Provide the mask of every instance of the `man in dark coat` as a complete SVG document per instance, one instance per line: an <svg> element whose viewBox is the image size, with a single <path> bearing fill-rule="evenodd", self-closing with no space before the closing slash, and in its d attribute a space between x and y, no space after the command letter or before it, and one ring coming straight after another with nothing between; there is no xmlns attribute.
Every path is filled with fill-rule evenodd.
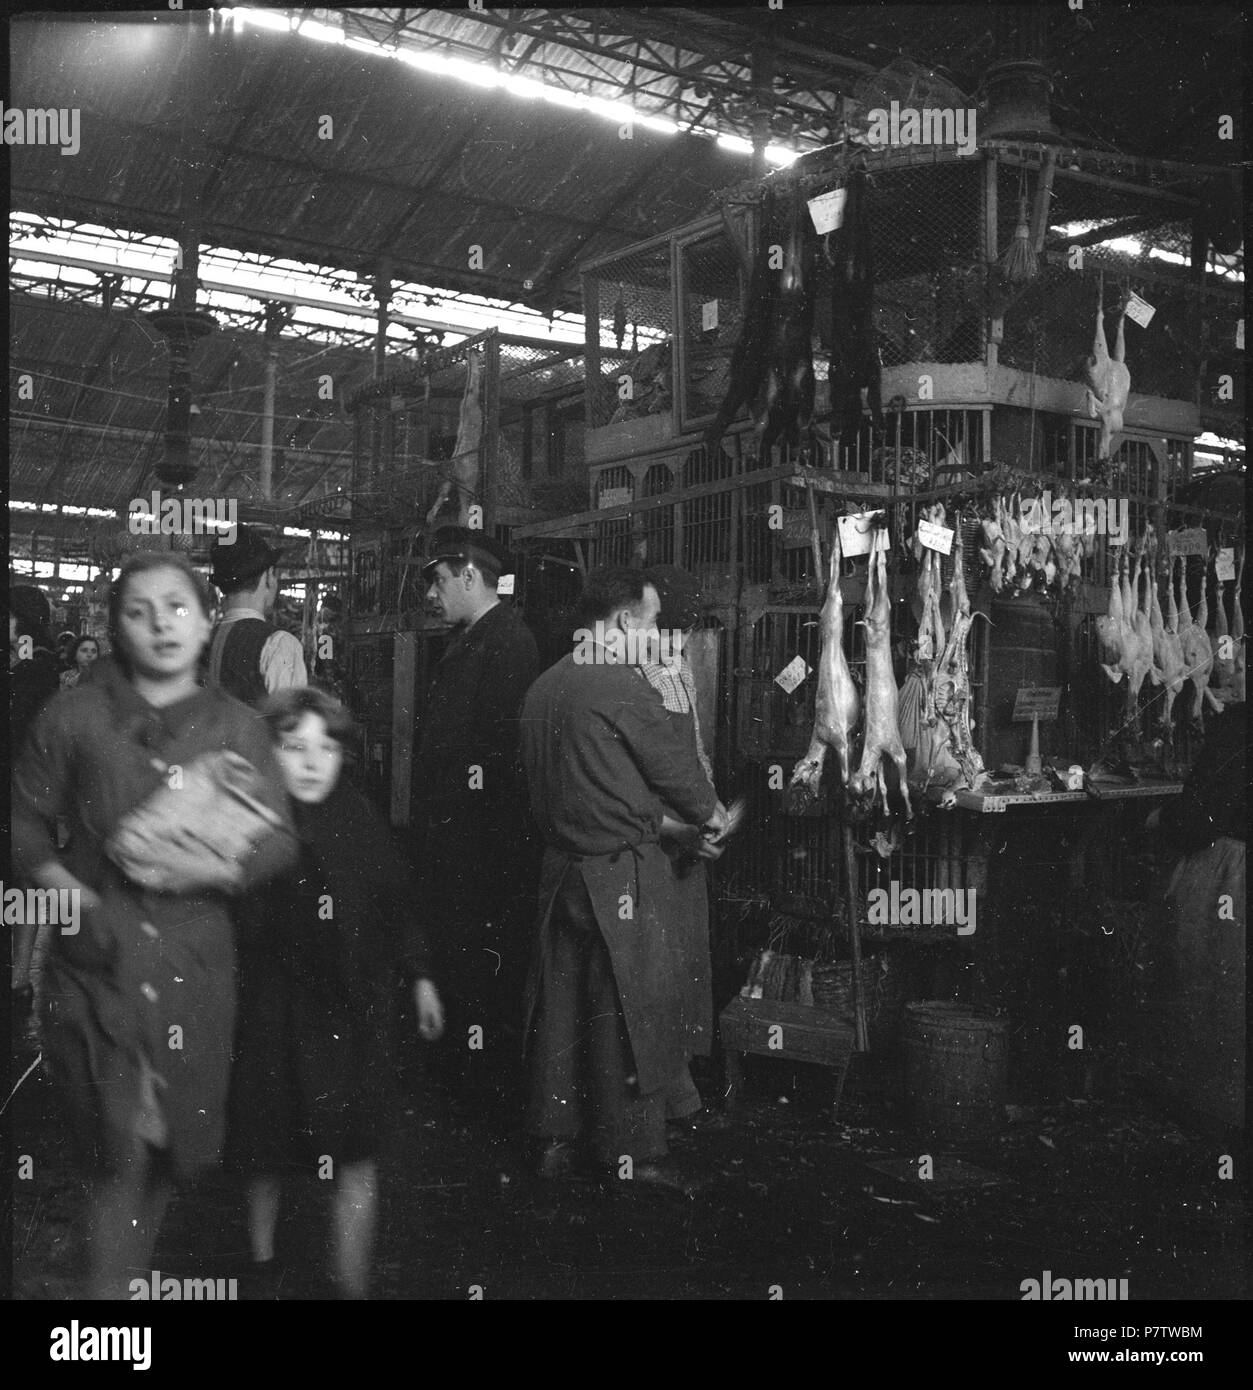
<svg viewBox="0 0 1253 1390"><path fill-rule="evenodd" d="M421 801L422 872L448 1022L444 1051L449 1084L478 1107L485 1129L498 1139L513 1128L508 1110L518 1093L519 1035L528 930L533 910L535 857L518 754L518 715L524 694L540 670L535 639L516 611L498 596L498 580L512 568L505 548L481 531L448 526L435 532L424 574L429 599L458 631L437 665L419 727L420 747L415 762L415 785Z"/></svg>
<svg viewBox="0 0 1253 1390"><path fill-rule="evenodd" d="M665 1161L664 1095L688 1060L688 1038L683 1004L681 935L669 919L675 908L670 861L659 844L664 809L717 836L725 827L725 816L697 759L694 740L683 737L640 668L641 635L656 634L659 594L639 570L609 569L591 577L582 607L587 628L576 634L576 650L539 677L528 695L522 715L522 753L534 813L546 844L541 880L539 942L528 1001L529 1133L547 1142L540 1172L560 1172L569 1140L589 1129L595 1156L607 1176L684 1188L685 1182Z"/></svg>

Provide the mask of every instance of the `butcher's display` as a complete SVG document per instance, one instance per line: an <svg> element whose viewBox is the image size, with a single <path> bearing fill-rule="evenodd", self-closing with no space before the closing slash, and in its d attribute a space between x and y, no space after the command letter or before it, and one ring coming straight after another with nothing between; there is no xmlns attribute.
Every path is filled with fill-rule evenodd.
<svg viewBox="0 0 1253 1390"><path fill-rule="evenodd" d="M842 785L848 786L853 759L852 738L859 716L860 700L844 649L843 603L840 586L840 547L837 527L833 540L828 588L820 619L821 650L815 708L815 722L809 749L792 771L791 786L799 797L815 799L818 795L828 750L835 751Z"/></svg>

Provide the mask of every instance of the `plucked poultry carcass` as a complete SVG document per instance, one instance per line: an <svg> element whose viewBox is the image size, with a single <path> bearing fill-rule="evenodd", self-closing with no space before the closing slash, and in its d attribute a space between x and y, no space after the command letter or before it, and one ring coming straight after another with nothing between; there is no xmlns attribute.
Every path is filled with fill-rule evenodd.
<svg viewBox="0 0 1253 1390"><path fill-rule="evenodd" d="M994 592L999 594L1003 588L1005 577L1004 567L1007 550L1007 544L997 515L1000 511L998 498L998 505L993 516L982 519L980 523L980 556L988 568L990 584Z"/></svg>
<svg viewBox="0 0 1253 1390"><path fill-rule="evenodd" d="M1173 592L1172 577L1168 569L1167 580L1167 615L1164 623L1161 607L1156 576L1150 576L1151 609L1150 614L1154 662L1161 674L1163 686L1163 706L1160 723L1168 737L1173 727L1173 707L1184 685L1184 659L1178 631L1178 613Z"/></svg>
<svg viewBox="0 0 1253 1390"><path fill-rule="evenodd" d="M1061 589L1065 590L1074 580L1081 577L1081 564L1086 548L1084 538L1069 527L1064 527L1054 536L1053 543Z"/></svg>
<svg viewBox="0 0 1253 1390"><path fill-rule="evenodd" d="M1211 673L1210 688L1221 701L1231 698L1231 689L1235 672L1234 657L1230 635L1228 630L1225 600L1225 582L1218 580L1215 572L1216 601L1214 630L1208 634L1214 660Z"/></svg>
<svg viewBox="0 0 1253 1390"><path fill-rule="evenodd" d="M482 384L484 366L483 353L472 351L467 354L467 382L460 409L458 431L453 455L446 465L447 473L437 496L427 515L427 524L432 526L446 504L455 499L457 509L457 523L464 526L468 518L470 505L476 496L480 470L480 448L483 432Z"/></svg>
<svg viewBox="0 0 1253 1390"><path fill-rule="evenodd" d="M934 694L937 666L946 646L939 596L940 580L940 555L927 547L922 550L918 584L920 610L918 635L915 644L913 661L900 690L899 726L910 770L910 783L920 794L937 787L945 792L941 805L952 805L957 787L963 785L962 770L951 750L952 734L947 724L936 715ZM937 524L944 522L944 506L938 505L929 510L928 519Z"/></svg>
<svg viewBox="0 0 1253 1390"><path fill-rule="evenodd" d="M853 756L852 737L859 715L860 701L843 646L844 624L839 568L840 564L839 534L837 526L833 540L828 590L820 618L821 649L813 734L809 748L793 769L790 784L794 796L804 800L818 797L827 752L833 748L838 762L841 783L848 785Z"/></svg>
<svg viewBox="0 0 1253 1390"><path fill-rule="evenodd" d="M1233 698L1241 703L1245 700L1246 680L1246 662L1245 631L1242 609L1241 594L1245 553L1244 545L1240 547L1233 592L1233 616L1231 632L1233 644L1233 659L1234 667L1232 685Z"/></svg>
<svg viewBox="0 0 1253 1390"><path fill-rule="evenodd" d="M1190 722L1197 727L1203 727L1203 710L1207 701L1216 710L1221 712L1222 705L1208 688L1213 666L1213 654L1205 627L1208 611L1205 581L1203 575L1198 606L1195 614L1190 610L1187 600L1186 559L1181 569L1178 600L1180 616L1180 641L1184 659L1185 675L1193 684L1193 698L1189 713Z"/></svg>
<svg viewBox="0 0 1253 1390"><path fill-rule="evenodd" d="M1123 418L1130 391L1130 375L1125 363L1125 333L1126 299L1122 302L1118 314L1114 355L1110 355L1106 339L1103 314L1103 277L1099 280L1096 320L1092 352L1085 362L1084 377L1088 387L1089 412L1100 419L1097 453L1097 463L1107 463L1111 456L1113 437L1123 429Z"/></svg>
<svg viewBox="0 0 1253 1390"><path fill-rule="evenodd" d="M1103 653L1111 659L1100 664L1111 682L1117 683L1127 677L1125 727L1135 730L1138 726L1138 699L1145 677L1151 677L1153 684L1162 684L1162 674L1154 664L1150 609L1147 597L1141 598L1145 570L1143 552L1139 556L1135 592L1129 577L1130 562L1127 547L1121 547L1117 576L1111 576L1109 615L1097 619L1096 626Z"/></svg>
<svg viewBox="0 0 1253 1390"><path fill-rule="evenodd" d="M950 749L962 772L962 785L975 791L987 778L981 756L974 746L970 711L971 699L968 642L973 623L973 616L965 583L961 518L959 513L954 521L953 572L949 587L952 609L950 617L951 627L938 667L934 685L933 706L937 719L945 724L950 732Z"/></svg>
<svg viewBox="0 0 1253 1390"><path fill-rule="evenodd" d="M858 768L850 780L850 787L856 798L872 802L877 788L885 809L887 805L887 785L882 761L887 758L895 764L907 819L912 815L907 780L907 762L899 728L898 690L894 674L891 646L890 607L884 550L878 549L871 555L868 568L864 626L866 630L866 676L863 749Z"/></svg>

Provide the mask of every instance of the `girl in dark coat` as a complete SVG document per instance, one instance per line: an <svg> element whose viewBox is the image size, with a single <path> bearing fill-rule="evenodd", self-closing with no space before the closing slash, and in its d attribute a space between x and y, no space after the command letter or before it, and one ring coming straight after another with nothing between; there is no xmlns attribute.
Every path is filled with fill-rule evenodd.
<svg viewBox="0 0 1253 1390"><path fill-rule="evenodd" d="M146 1277L173 1179L192 1177L218 1163L224 1124L235 1004L233 942L228 896L288 867L296 855L275 755L263 724L245 705L196 683L198 661L212 629L208 586L177 553L145 552L128 561L110 593L110 640L116 656L91 682L54 696L36 718L14 772L14 859L25 880L79 906L78 917L55 931L44 983L45 1061L59 1080L90 1164L89 1231L90 1297L126 1299L134 1276ZM197 759L219 757L225 750L243 757L257 773L255 796L272 812L276 828L240 859L205 858L200 888L157 892L128 879L109 854L110 838L126 815L173 787ZM70 835L64 852L57 849L56 818L68 820Z"/></svg>
<svg viewBox="0 0 1253 1390"><path fill-rule="evenodd" d="M360 794L339 780L351 724L336 700L316 688L296 688L272 696L260 709L273 731L302 851L296 871L274 882L244 908L240 941L240 1014L230 1112L227 1166L249 1177L250 1240L259 1293L272 1286L281 1174L303 1168L334 1179L334 1261L337 1284L345 1298L366 1298L377 1202L377 1156L391 1103L396 979L402 968L412 979L420 1034L433 1041L443 1032L443 1010L428 971L426 945L415 914L413 883L388 829Z"/></svg>

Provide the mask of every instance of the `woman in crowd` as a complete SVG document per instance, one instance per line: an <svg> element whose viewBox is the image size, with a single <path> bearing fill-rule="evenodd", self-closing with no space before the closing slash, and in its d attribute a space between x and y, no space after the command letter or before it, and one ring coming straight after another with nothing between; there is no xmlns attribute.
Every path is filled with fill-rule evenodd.
<svg viewBox="0 0 1253 1390"><path fill-rule="evenodd" d="M217 1164L223 1138L235 1004L233 932L227 898L290 866L295 856L277 762L264 725L249 709L196 681L197 665L212 628L208 585L179 555L150 551L129 559L109 593L109 635L114 657L93 680L57 696L39 713L14 773L14 857L29 882L58 892L72 916L55 934L44 987L45 1058L61 1085L90 1167L87 1235L90 1297L126 1299L132 1277L146 1274L173 1184ZM178 823L195 786L210 785L202 771L227 757L251 794L248 802L197 800L193 828L146 865L119 847L119 823L147 824L149 840ZM59 816L69 821L68 846L59 852L54 824ZM241 845L237 831L252 815L263 828Z"/></svg>
<svg viewBox="0 0 1253 1390"><path fill-rule="evenodd" d="M99 643L95 637L85 634L77 638L71 652L71 667L60 675L60 688L65 689L73 689L86 680L90 680L94 666L100 655Z"/></svg>
<svg viewBox="0 0 1253 1390"><path fill-rule="evenodd" d="M227 1146L227 1167L247 1177L254 1297L276 1297L280 1289L274 1243L282 1175L302 1171L333 1178L333 1264L338 1291L346 1299L366 1298L378 1194L377 1159L393 1098L390 1084L396 1025L396 987L402 970L412 981L420 1035L431 1041L443 1033L442 1005L428 972L426 945L414 908L415 888L387 827L362 796L340 779L353 726L337 701L317 688L304 687L273 694L260 710L272 729L301 849L298 867L246 902L241 914L240 1011Z"/></svg>
<svg viewBox="0 0 1253 1390"><path fill-rule="evenodd" d="M10 587L6 598L9 620L10 652L9 660L10 680L9 688L10 756L16 756L38 711L58 689L58 661L52 650L50 627L50 605L41 590L31 584ZM22 923L14 926L11 966L11 994L14 1021L24 1030L27 1026L33 1002L31 966L37 931L36 923Z"/></svg>

